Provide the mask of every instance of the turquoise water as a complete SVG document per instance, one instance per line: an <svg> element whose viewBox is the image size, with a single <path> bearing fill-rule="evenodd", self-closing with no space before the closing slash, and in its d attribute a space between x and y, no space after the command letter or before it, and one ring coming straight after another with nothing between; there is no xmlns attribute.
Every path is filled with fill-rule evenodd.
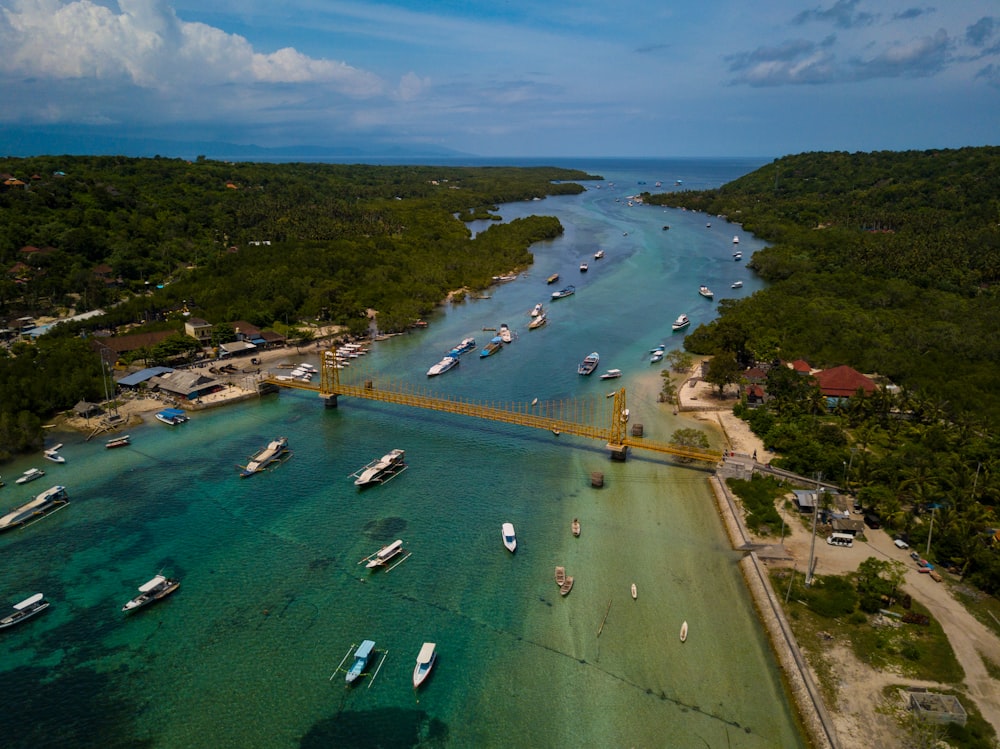
<svg viewBox="0 0 1000 749"><path fill-rule="evenodd" d="M803 745L771 655L715 512L705 473L635 451L626 463L612 463L601 445L569 436L342 398L339 409L324 410L314 394L287 393L196 415L186 425L131 428L132 447L109 451L76 435L61 436L66 465L24 461L5 466L0 511L57 482L69 488L72 505L35 525L0 536L0 594L6 607L36 591L44 591L53 607L32 622L0 634L5 695L0 730L17 745L202 747L623 746L795 747ZM536 264L518 280L433 315L429 328L379 343L363 364L370 376L427 386L426 369L466 335L483 342L504 321L518 332L518 341L487 360L468 353L460 366L428 383L436 390L464 398L514 401L578 399L600 403L612 387L626 386L632 415L650 438L666 440L683 422L655 401L660 375L646 360L654 344L681 345L668 324L683 311L696 323L711 319L713 304L698 297L698 284L708 283L722 299L737 276L750 294L760 283L731 258L733 226L695 214L627 205L619 201L658 180L694 187L718 184L756 167L756 162L579 163L618 183L577 196L502 207L506 220L534 211L561 216L566 236L534 248ZM389 484L358 492L348 475L395 446L406 450L409 468ZM139 585L160 571L183 580L177 595L127 618L119 610ZM288 436L294 455L274 471L239 480L235 465L279 434ZM337 664L364 638L377 642L373 669L349 690ZM394 570L370 573L357 562L398 537L412 555ZM438 642L439 662L418 694L410 686L415 658L424 640ZM626 375L612 384L575 374L580 359L595 348L601 353L601 370L620 367ZM556 271L579 291L550 305L545 277ZM550 308L550 324L529 333L527 312L540 300ZM46 479L18 488L10 479L33 464L47 469ZM560 598L552 573L559 564L577 579L571 595ZM500 524L509 519L518 530L518 552L512 556L501 545ZM591 471L604 472L604 489L590 487ZM740 234L745 258L760 242ZM692 632L682 646L677 634L684 619ZM574 516L583 524L579 539L569 533Z"/></svg>

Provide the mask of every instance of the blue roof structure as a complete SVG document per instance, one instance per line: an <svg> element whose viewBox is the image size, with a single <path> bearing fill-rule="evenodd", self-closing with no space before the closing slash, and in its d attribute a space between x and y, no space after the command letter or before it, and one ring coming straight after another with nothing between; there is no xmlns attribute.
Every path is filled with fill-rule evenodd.
<svg viewBox="0 0 1000 749"><path fill-rule="evenodd" d="M126 387L134 387L156 376L175 371L171 368L162 366L144 369L117 380L117 384Z"/></svg>

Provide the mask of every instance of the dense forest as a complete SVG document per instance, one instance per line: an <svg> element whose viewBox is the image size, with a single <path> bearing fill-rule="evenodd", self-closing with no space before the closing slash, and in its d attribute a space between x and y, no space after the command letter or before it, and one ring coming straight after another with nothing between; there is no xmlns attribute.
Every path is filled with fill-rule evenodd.
<svg viewBox="0 0 1000 749"><path fill-rule="evenodd" d="M558 236L564 230L555 217L535 216L493 226L473 237L465 222L474 219L495 218L498 204L583 191L574 180L595 179L580 171L549 168L453 167L230 163L156 158L46 156L0 160L0 313L11 328L19 317L56 316L102 308L107 312L100 318L59 326L33 344L19 343L0 349L0 457L41 444L41 421L83 398L96 399L102 395L101 365L78 338L98 330L182 329L181 309L216 324L242 319L262 327L292 327L303 321L333 322L358 331L366 329L368 308L378 310L381 330L399 330L431 311L452 289L487 287L493 276L532 264L531 244Z"/></svg>
<svg viewBox="0 0 1000 749"><path fill-rule="evenodd" d="M782 158L717 190L649 195L646 202L687 208L722 216L769 242L769 247L755 254L749 264L771 284L747 299L722 301L717 320L692 332L684 344L693 353L714 355L724 380L750 364L804 359L818 369L844 364L886 379L873 396L841 402L832 412L813 381L779 365L770 369L765 386L771 399L764 408L736 407L768 447L782 455L775 463L805 475L819 475L848 488L894 532L925 548L933 539L932 557L992 593L1000 593L1000 555L994 535L1000 523L1000 431L1000 340L995 333L1000 326L1000 147L899 153L812 153Z"/></svg>

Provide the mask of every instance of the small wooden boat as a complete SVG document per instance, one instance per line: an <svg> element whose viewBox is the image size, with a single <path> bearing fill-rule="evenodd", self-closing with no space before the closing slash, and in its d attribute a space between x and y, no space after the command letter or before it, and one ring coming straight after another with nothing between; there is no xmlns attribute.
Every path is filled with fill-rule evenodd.
<svg viewBox="0 0 1000 749"><path fill-rule="evenodd" d="M555 566L555 581L558 586L562 587L566 580L565 567L561 566Z"/></svg>
<svg viewBox="0 0 1000 749"><path fill-rule="evenodd" d="M564 596L568 595L572 588L574 583L574 576L567 576L564 581L560 587L560 595Z"/></svg>
<svg viewBox="0 0 1000 749"><path fill-rule="evenodd" d="M551 285L552 284L559 280L559 274L555 273L548 277L546 283Z"/></svg>
<svg viewBox="0 0 1000 749"><path fill-rule="evenodd" d="M425 642L422 647L417 657L413 675L413 684L414 688L419 687L426 679L436 660L435 643Z"/></svg>
<svg viewBox="0 0 1000 749"><path fill-rule="evenodd" d="M688 624L686 620L682 624L679 637L681 642L685 642L687 638L688 634Z"/></svg>
<svg viewBox="0 0 1000 749"><path fill-rule="evenodd" d="M57 452L64 446L61 442L51 448L44 450L44 457L49 460L56 463L65 463L65 458Z"/></svg>
<svg viewBox="0 0 1000 749"><path fill-rule="evenodd" d="M631 588L631 595L634 600L637 599L637 587L635 583L632 583Z"/></svg>
<svg viewBox="0 0 1000 749"><path fill-rule="evenodd" d="M571 525L572 533L574 537L579 537L581 529L579 520L575 517Z"/></svg>
<svg viewBox="0 0 1000 749"><path fill-rule="evenodd" d="M130 444L130 435L125 435L120 437L111 439L107 441L105 447L110 449L127 446Z"/></svg>

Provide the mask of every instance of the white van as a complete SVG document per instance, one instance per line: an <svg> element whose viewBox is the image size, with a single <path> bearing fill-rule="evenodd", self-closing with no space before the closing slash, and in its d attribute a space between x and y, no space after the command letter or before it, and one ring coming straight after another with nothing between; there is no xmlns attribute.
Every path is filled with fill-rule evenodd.
<svg viewBox="0 0 1000 749"><path fill-rule="evenodd" d="M833 532L826 540L827 544L836 546L849 547L853 547L854 536L846 533Z"/></svg>

